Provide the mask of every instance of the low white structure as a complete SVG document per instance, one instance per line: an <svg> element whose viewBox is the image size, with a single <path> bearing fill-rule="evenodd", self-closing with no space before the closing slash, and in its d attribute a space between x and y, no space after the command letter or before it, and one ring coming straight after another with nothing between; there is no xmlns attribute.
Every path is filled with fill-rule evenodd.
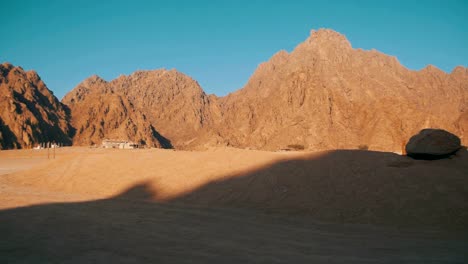
<svg viewBox="0 0 468 264"><path fill-rule="evenodd" d="M63 147L63 143L57 143L45 142L41 142L43 143L39 143L36 147L32 148L37 150L41 149L54 148L59 148Z"/></svg>
<svg viewBox="0 0 468 264"><path fill-rule="evenodd" d="M134 149L139 148L139 145L140 144L129 141L123 140L115 140L105 139L104 141L103 139L101 146L104 148L109 148L128 149Z"/></svg>

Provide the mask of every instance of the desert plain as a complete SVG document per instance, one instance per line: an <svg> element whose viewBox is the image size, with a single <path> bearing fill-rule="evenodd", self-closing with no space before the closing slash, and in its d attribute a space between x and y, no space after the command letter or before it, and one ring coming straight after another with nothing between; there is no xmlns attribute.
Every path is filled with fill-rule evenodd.
<svg viewBox="0 0 468 264"><path fill-rule="evenodd" d="M468 256L468 152L464 148L446 160L417 160L394 153L358 150L339 150L319 152L273 152L224 148L214 148L204 151L181 151L158 149L123 150L81 147L65 147L50 151L48 159L47 149L0 151L0 263L466 263Z"/></svg>

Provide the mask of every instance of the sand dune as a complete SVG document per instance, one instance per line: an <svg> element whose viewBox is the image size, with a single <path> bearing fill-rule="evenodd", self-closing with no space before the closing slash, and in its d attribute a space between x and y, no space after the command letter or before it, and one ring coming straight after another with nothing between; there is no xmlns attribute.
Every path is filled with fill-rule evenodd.
<svg viewBox="0 0 468 264"><path fill-rule="evenodd" d="M82 148L63 148L57 150L56 159L48 159L45 150L0 151L0 209L0 232L5 236L0 245L1 260L23 262L50 262L71 263L115 261L119 263L152 262L156 261L171 263L223 261L240 262L296 263L301 262L335 263L456 262L466 258L468 219L468 156L465 149L450 159L431 161L414 160L391 153L345 150L313 153L301 152L269 152L232 149L214 149L202 152L178 151L156 149L138 150L113 150Z"/></svg>

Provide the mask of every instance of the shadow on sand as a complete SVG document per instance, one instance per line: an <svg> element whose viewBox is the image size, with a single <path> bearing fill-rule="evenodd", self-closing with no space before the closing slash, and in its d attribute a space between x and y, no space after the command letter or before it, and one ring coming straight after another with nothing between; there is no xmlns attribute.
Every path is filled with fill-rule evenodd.
<svg viewBox="0 0 468 264"><path fill-rule="evenodd" d="M362 151L334 151L322 156L285 160L242 175L227 175L224 180L209 183L195 190L168 201L157 201L157 192L146 183L141 183L112 198L87 202L44 204L0 211L0 263L244 263L461 263L467 259L468 199L467 156L464 150L451 159L435 161L419 161L389 153ZM458 237L441 234L440 230L457 230L461 232Z"/></svg>

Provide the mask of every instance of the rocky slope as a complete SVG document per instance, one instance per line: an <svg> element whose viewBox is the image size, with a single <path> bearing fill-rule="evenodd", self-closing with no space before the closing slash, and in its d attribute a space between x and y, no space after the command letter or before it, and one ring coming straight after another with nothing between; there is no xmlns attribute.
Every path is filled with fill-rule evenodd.
<svg viewBox="0 0 468 264"><path fill-rule="evenodd" d="M4 63L0 65L0 149L25 148L34 146L41 142L55 141L70 145L71 141L68 135L71 131L68 122L68 117L66 109L46 86L35 71L25 71L20 67L16 67L8 63Z"/></svg>
<svg viewBox="0 0 468 264"><path fill-rule="evenodd" d="M336 149L354 149L360 146L374 150L401 152L410 137L425 128L440 128L459 136L463 145L468 145L468 68L458 67L448 74L431 65L417 72L409 70L400 64L397 59L374 50L367 51L353 48L345 36L331 30L322 29L311 33L310 37L291 52L280 51L256 70L245 87L225 97L219 98L213 95L206 95L196 81L175 70L138 71L128 76L122 76L108 82L97 76L93 76L84 81L64 97L63 101L71 110L71 125L77 130L72 142L77 145L99 144L104 138L132 140L153 147L188 149L202 149L210 146L227 145L242 148L277 150L293 145L313 150ZM13 103L3 109L2 118L9 112L8 118L2 121L3 147L14 147L31 144L34 132L23 127L28 122ZM68 132L65 122L66 114L60 104L48 95L46 115L48 119L43 124L56 121L58 131L64 135ZM18 76L33 84L37 74L25 73L18 69ZM28 131L27 135L10 136L9 131L13 125L13 130ZM17 75L6 73L11 66L2 66L2 76ZM45 85L41 82L33 87L46 91ZM2 95L8 95L7 88L2 80ZM16 136L22 143L9 143ZM13 97L21 93L10 93Z"/></svg>
<svg viewBox="0 0 468 264"><path fill-rule="evenodd" d="M431 65L420 71L411 71L402 66L395 57L389 56L374 50L368 51L352 48L348 40L342 35L331 30L312 31L309 38L298 46L289 54L284 51L278 52L267 62L260 65L244 88L220 100L224 124L219 130L221 135L231 146L273 150L284 148L291 144L302 145L310 149L329 149L356 148L360 145L367 145L370 149L400 152L409 138L423 128L430 127L443 128L460 136L466 146L468 138L467 116L468 108L468 69L461 67L456 68L449 75Z"/></svg>
<svg viewBox="0 0 468 264"><path fill-rule="evenodd" d="M216 98L206 95L195 80L175 70L155 70L153 71L139 71L127 76L121 76L114 80L107 82L97 76L92 76L80 84L64 97L63 102L69 106L73 115L72 124L77 130L74 139L74 144L81 145L98 144L105 138L130 140L141 143L147 146L170 148L186 148L198 145L201 135L208 134L206 127L213 127L215 118L219 119L219 111L216 103ZM205 136L203 142L209 141L210 136Z"/></svg>

